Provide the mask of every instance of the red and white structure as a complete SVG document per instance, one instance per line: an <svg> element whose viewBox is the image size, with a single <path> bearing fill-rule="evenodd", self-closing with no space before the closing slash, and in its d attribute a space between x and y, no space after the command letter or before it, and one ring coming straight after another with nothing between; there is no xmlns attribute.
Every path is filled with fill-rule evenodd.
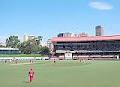
<svg viewBox="0 0 120 87"><path fill-rule="evenodd" d="M54 37L50 39L50 43L49 47L53 55L56 56L61 59L74 59L85 58L90 59L94 58L98 59L101 58L106 59L108 58L119 59L120 51L120 35L114 35L112 36L89 36L73 37Z"/></svg>

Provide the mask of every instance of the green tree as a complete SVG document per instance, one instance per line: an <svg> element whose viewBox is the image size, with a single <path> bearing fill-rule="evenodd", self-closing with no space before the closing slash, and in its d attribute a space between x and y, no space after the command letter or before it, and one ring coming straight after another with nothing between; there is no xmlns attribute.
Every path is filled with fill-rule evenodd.
<svg viewBox="0 0 120 87"><path fill-rule="evenodd" d="M4 47L6 46L0 45L0 47Z"/></svg>
<svg viewBox="0 0 120 87"><path fill-rule="evenodd" d="M21 52L25 54L38 53L41 46L39 45L38 44L36 40L37 39L31 39L33 40L29 40L25 42L21 43L20 47L19 48Z"/></svg>
<svg viewBox="0 0 120 87"><path fill-rule="evenodd" d="M44 46L40 48L40 54L45 55L49 55L50 53L50 51L48 47Z"/></svg>
<svg viewBox="0 0 120 87"><path fill-rule="evenodd" d="M41 42L42 38L41 36L38 36L38 38L35 38L31 40L29 40L25 42L21 43L21 45L19 47L20 51L25 54L32 54L30 53L36 54L49 55L50 53L49 48L45 46L42 47L39 43Z"/></svg>
<svg viewBox="0 0 120 87"><path fill-rule="evenodd" d="M20 39L19 41L18 36L11 36L7 38L6 41L6 47L10 47L15 48L19 47L20 43Z"/></svg>
<svg viewBox="0 0 120 87"><path fill-rule="evenodd" d="M20 51L25 54L30 54L31 52L30 45L28 44L30 44L27 40L27 42L20 43L22 44L19 46Z"/></svg>

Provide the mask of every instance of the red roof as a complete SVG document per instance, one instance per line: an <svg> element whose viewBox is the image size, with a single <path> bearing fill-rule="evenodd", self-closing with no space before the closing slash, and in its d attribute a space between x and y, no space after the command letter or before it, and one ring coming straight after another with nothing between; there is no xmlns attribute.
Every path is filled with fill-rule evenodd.
<svg viewBox="0 0 120 87"><path fill-rule="evenodd" d="M120 35L116 35L112 36L93 36L79 37L55 37L50 40L53 42L77 42L90 41L103 41L116 40L120 40Z"/></svg>

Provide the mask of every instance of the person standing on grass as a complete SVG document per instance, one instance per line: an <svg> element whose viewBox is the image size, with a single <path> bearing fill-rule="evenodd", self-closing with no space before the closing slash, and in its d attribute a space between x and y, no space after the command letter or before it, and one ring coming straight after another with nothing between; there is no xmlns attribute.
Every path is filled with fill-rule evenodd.
<svg viewBox="0 0 120 87"><path fill-rule="evenodd" d="M31 83L33 79L34 75L34 72L32 68L29 70L29 82Z"/></svg>
<svg viewBox="0 0 120 87"><path fill-rule="evenodd" d="M5 60L5 63L7 63L7 60Z"/></svg>
<svg viewBox="0 0 120 87"><path fill-rule="evenodd" d="M15 61L16 65L18 63L18 59L16 59Z"/></svg>
<svg viewBox="0 0 120 87"><path fill-rule="evenodd" d="M32 63L32 60L30 58L30 63Z"/></svg>
<svg viewBox="0 0 120 87"><path fill-rule="evenodd" d="M33 63L33 61L34 60L30 59L30 63Z"/></svg>
<svg viewBox="0 0 120 87"><path fill-rule="evenodd" d="M54 63L56 63L56 60L54 58Z"/></svg>

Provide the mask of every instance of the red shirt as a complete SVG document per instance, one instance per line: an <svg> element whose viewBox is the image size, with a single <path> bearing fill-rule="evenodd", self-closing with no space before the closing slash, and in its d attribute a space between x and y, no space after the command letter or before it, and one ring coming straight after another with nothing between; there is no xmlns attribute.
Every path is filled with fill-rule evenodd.
<svg viewBox="0 0 120 87"><path fill-rule="evenodd" d="M29 71L29 76L33 77L34 73L33 71Z"/></svg>

